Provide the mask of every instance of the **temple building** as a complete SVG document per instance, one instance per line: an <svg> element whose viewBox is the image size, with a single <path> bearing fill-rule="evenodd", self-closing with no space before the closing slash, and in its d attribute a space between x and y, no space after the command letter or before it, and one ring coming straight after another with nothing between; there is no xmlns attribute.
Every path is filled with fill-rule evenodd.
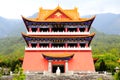
<svg viewBox="0 0 120 80"><path fill-rule="evenodd" d="M95 33L90 33L90 29L93 22L95 18L95 16L94 16L90 18L81 18L79 15L78 10L77 8L71 9L63 9L59 6L52 10L51 9L47 9L39 8L39 10L38 14L36 18L26 18L22 16L22 18L26 27L27 31L27 33L22 33L22 35L26 43L25 51L22 68L25 70L23 71L40 72L44 72L55 73L58 66L60 69L61 73L73 72L84 71L89 71L93 72L95 71L94 62L93 62L91 46L90 45Z"/></svg>

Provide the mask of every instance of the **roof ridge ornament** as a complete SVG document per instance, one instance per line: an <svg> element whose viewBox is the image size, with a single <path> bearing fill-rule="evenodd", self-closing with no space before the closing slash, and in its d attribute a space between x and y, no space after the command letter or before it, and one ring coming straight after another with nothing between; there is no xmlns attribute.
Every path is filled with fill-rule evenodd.
<svg viewBox="0 0 120 80"><path fill-rule="evenodd" d="M60 0L58 0L58 7L60 7L60 6L59 3L60 5Z"/></svg>

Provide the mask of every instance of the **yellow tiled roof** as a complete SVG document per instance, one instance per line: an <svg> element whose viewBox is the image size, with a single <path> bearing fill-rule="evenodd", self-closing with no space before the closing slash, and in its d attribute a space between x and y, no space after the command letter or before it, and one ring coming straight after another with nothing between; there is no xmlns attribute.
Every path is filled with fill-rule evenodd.
<svg viewBox="0 0 120 80"><path fill-rule="evenodd" d="M95 18L95 16L91 18L80 18L78 11L78 9L77 8L71 9L63 9L59 6L56 7L56 8L52 10L50 9L45 9L41 8L43 7L39 8L38 16L35 18L30 18L28 19L27 17L28 20L33 21L42 21L40 22L49 21L47 22L55 21L59 21L57 22L61 21L60 22L68 21L66 22L77 21L85 21L90 20L94 18ZM64 16L67 16L67 18L47 18L50 16L56 12L57 12L57 11L62 13L66 15Z"/></svg>
<svg viewBox="0 0 120 80"><path fill-rule="evenodd" d="M79 14L77 10L77 8L66 10L68 9L64 10L59 6L58 6L53 10L44 9L40 8L39 10L38 17L38 19L43 20L45 19L50 15L56 11L59 10L65 14L72 19L79 19Z"/></svg>

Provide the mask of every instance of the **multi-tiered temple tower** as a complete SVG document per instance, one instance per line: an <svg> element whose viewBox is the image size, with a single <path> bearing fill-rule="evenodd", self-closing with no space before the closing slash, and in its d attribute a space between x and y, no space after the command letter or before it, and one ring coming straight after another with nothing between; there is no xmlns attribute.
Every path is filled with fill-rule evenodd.
<svg viewBox="0 0 120 80"><path fill-rule="evenodd" d="M23 33L22 34L25 40L27 45L25 48L25 53L23 62L23 66L24 71L28 71L39 72L47 71L51 73L57 72L56 71L57 67L60 67L61 72L64 73L71 71L75 72L82 71L95 71L90 44L95 34L96 33L91 33L89 32L91 27L91 25L95 17L89 18L83 18L79 17L79 14L77 8L71 9L63 9L59 6L53 10L46 9L40 8L39 11L37 18L28 18L22 17L25 24L27 30L27 34Z"/></svg>

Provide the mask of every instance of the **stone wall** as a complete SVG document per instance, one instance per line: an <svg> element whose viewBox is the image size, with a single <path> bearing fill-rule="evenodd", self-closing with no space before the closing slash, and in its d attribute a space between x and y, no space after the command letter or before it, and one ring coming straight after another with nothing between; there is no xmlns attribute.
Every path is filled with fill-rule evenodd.
<svg viewBox="0 0 120 80"><path fill-rule="evenodd" d="M51 75L41 75L38 74L34 75L27 75L27 80L99 80L97 79L104 80L113 80L112 76L110 75L96 74L98 75L63 75L65 74L58 76L55 75L57 74Z"/></svg>
<svg viewBox="0 0 120 80"><path fill-rule="evenodd" d="M55 74L50 75L36 74L27 74L26 76L26 80L113 80L113 77L110 75L100 74L96 74L82 75L75 75L77 74L73 75L66 75L62 74L59 76L58 76ZM12 80L12 76L4 76L0 78L0 80Z"/></svg>

